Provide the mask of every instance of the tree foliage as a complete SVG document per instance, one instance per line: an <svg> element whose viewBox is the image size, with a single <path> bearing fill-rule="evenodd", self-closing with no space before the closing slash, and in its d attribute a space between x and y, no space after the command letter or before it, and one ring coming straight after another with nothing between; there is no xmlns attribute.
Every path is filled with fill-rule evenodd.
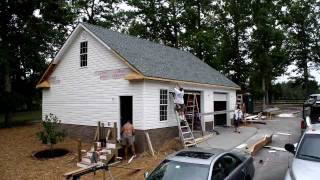
<svg viewBox="0 0 320 180"><path fill-rule="evenodd" d="M62 44L67 36L68 28L74 17L71 12L71 8L68 3L61 1L48 0L46 1L30 1L22 0L18 1L0 1L0 16L1 20L0 25L0 80L1 83L0 96L1 101L14 102L8 98L20 93L24 98L25 101L20 104L14 103L7 105L11 108L11 112L18 109L12 105L22 106L32 104L34 99L29 97L36 97L39 93L34 87L40 75L46 67L46 60L52 58L60 45ZM5 118L11 116L6 114ZM11 113L8 110L6 113Z"/></svg>
<svg viewBox="0 0 320 180"><path fill-rule="evenodd" d="M252 13L250 0L236 0L224 1L220 0L217 5L218 23L216 23L219 28L219 36L220 43L218 47L217 54L216 63L218 67L222 65L222 72L228 76L244 90L247 90L247 86L249 74L247 73L249 70L247 57L249 56L248 46L250 34L250 29L252 26L252 19L251 15Z"/></svg>
<svg viewBox="0 0 320 180"><path fill-rule="evenodd" d="M306 95L310 94L310 82L311 78L310 71L312 67L319 68L320 58L320 49L319 42L320 44L319 20L320 16L319 11L319 3L315 0L304 0L302 1L296 0L292 1L285 1L284 5L286 9L285 16L283 19L283 22L285 26L288 40L287 47L290 54L289 58L297 67L295 71L298 73L303 80L303 88L306 89Z"/></svg>
<svg viewBox="0 0 320 180"><path fill-rule="evenodd" d="M284 47L284 37L283 32L277 20L278 14L280 9L274 1L267 1L255 0L252 5L253 31L250 44L250 55L252 59L251 66L251 88L260 91L265 99L269 99L267 94L271 86L271 82L278 76L284 73L286 69L285 68L288 64L287 52Z"/></svg>
<svg viewBox="0 0 320 180"><path fill-rule="evenodd" d="M35 90L34 86L47 65L47 63L54 55L78 22L84 21L102 26L177 48L190 52L234 81L244 90L263 97L269 93L276 90L273 86L275 78L285 72L289 64L293 64L297 67L296 71L299 75L294 82L302 82L302 88L306 89L305 94L310 94L312 78L310 74L310 69L318 69L320 60L319 2L315 0L273 0L157 0L38 0L33 1L21 0L17 1L0 1L0 102L13 102L8 97L21 96L21 103L13 103L9 111L15 111L21 106L29 108L34 106L34 102L40 100L40 92ZM6 110L7 118L10 112Z"/></svg>
<svg viewBox="0 0 320 180"><path fill-rule="evenodd" d="M117 27L121 26L121 23L119 17L119 11L118 4L121 3L121 0L75 0L72 2L73 12L78 15L77 16L78 21L83 22L87 22L89 23L98 25L109 28L113 27Z"/></svg>

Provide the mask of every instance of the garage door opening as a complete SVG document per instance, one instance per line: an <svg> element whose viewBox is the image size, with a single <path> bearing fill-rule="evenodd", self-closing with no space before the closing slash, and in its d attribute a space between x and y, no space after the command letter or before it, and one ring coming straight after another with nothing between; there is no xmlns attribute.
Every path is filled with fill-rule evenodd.
<svg viewBox="0 0 320 180"><path fill-rule="evenodd" d="M193 107L189 106L191 105L195 105L193 101L194 96L196 96L195 102L196 101L198 106L198 110L197 111L195 106L194 119L193 130L202 130L201 126L201 122L200 118L197 114L197 113L201 113L201 92L199 91L191 91L185 90L184 101L186 108L186 114L194 113L193 112ZM191 126L191 120L192 118L189 116L191 118L189 118L186 116Z"/></svg>
<svg viewBox="0 0 320 180"><path fill-rule="evenodd" d="M214 112L221 111L226 111L227 109L227 94L225 93L214 93ZM214 125L221 126L226 126L227 124L227 113L222 113L224 114L218 114L214 115Z"/></svg>

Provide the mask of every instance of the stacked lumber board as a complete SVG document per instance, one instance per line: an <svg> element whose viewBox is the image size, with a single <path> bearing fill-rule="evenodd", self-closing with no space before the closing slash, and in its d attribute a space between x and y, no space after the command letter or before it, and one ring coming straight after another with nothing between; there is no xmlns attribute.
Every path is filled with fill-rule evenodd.
<svg viewBox="0 0 320 180"><path fill-rule="evenodd" d="M87 168L85 167L91 166L95 164L100 163L108 163L112 158L116 158L118 154L117 152L120 147L115 143L106 142L106 147L99 147L99 145L95 151L93 146L88 152L86 152L83 157L82 155L81 161L77 163L77 166L83 168ZM96 163L95 162L93 163L91 162L91 158L94 152L96 152L98 156L97 161Z"/></svg>

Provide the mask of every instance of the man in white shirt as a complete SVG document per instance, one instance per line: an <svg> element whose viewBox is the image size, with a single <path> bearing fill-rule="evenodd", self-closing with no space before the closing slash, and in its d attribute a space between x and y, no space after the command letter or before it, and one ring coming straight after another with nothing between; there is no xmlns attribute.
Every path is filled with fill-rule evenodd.
<svg viewBox="0 0 320 180"><path fill-rule="evenodd" d="M174 102L176 106L176 110L178 111L180 116L183 116L184 114L185 105L184 104L184 92L183 88L178 85L176 85L180 88L174 88L175 96Z"/></svg>
<svg viewBox="0 0 320 180"><path fill-rule="evenodd" d="M237 108L234 113L234 128L235 128L234 132L236 132L240 133L241 132L237 130L241 120L242 120L243 114L241 110L239 105L238 104Z"/></svg>

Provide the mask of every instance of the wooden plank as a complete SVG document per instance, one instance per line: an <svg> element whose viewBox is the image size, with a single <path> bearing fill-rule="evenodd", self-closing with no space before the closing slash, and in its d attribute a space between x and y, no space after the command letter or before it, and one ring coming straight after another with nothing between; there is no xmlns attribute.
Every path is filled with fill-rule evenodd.
<svg viewBox="0 0 320 180"><path fill-rule="evenodd" d="M81 150L82 148L81 139L76 140L78 141L77 152L77 158L78 162L81 162L82 158Z"/></svg>
<svg viewBox="0 0 320 180"><path fill-rule="evenodd" d="M106 136L106 141L109 140L110 134L111 134L111 130L109 129L107 129Z"/></svg>
<svg viewBox="0 0 320 180"><path fill-rule="evenodd" d="M195 139L196 144L206 141L208 139L213 136L213 134L209 134L202 137L198 138Z"/></svg>
<svg viewBox="0 0 320 180"><path fill-rule="evenodd" d="M182 83L195 85L199 85L204 86L211 87L224 88L229 89L240 90L240 87L235 87L219 85L210 84L202 83L193 82L191 81L177 80L165 78L152 77L144 76L144 79L151 80L162 81L167 82L180 83L178 84Z"/></svg>
<svg viewBox="0 0 320 180"><path fill-rule="evenodd" d="M117 122L114 122L114 128L113 126L114 130L114 135L113 133L114 137L113 135L115 143L117 140Z"/></svg>
<svg viewBox="0 0 320 180"><path fill-rule="evenodd" d="M256 155L259 151L260 150L265 146L272 141L272 134L270 135L265 135L265 137L256 142L256 143L249 148L249 152L252 156Z"/></svg>
<svg viewBox="0 0 320 180"><path fill-rule="evenodd" d="M217 111L205 113L198 113L198 116L203 116L214 115L223 114L233 112L236 110L225 110L223 111Z"/></svg>
<svg viewBox="0 0 320 180"><path fill-rule="evenodd" d="M98 121L98 124L97 131L98 129L97 136L96 142L97 141L101 140L100 139L100 131L101 123L102 122Z"/></svg>
<svg viewBox="0 0 320 180"><path fill-rule="evenodd" d="M152 144L149 136L148 132L145 131L145 135L147 140L148 146L149 149L152 156L155 156Z"/></svg>
<svg viewBox="0 0 320 180"><path fill-rule="evenodd" d="M91 165L87 167L78 169L73 171L71 171L67 173L66 173L62 176L68 177L73 176L77 176L75 175L81 174L88 171L89 171L93 170L91 169L97 166L97 164L93 164L95 165Z"/></svg>

